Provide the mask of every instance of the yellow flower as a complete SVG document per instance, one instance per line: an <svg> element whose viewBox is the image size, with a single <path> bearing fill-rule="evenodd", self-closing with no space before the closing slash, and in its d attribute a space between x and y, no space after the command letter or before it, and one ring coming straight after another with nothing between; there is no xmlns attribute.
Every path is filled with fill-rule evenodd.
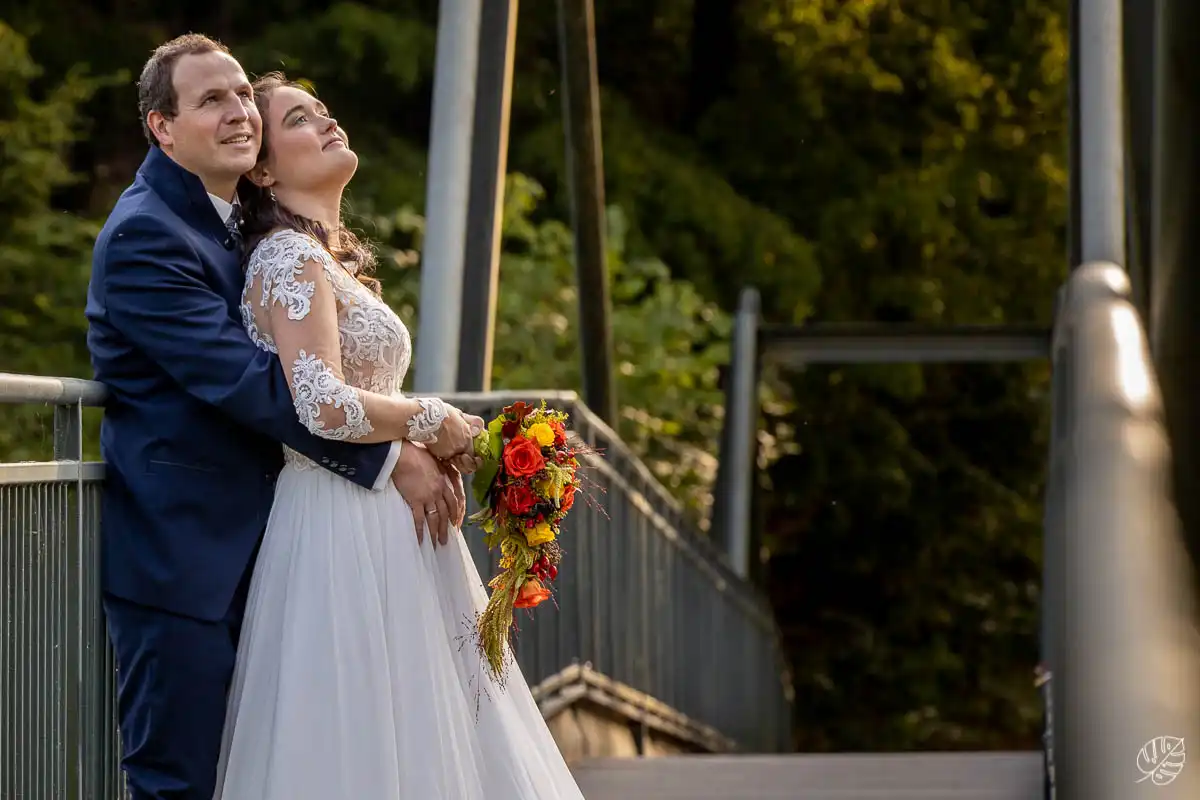
<svg viewBox="0 0 1200 800"><path fill-rule="evenodd" d="M514 566L515 560L513 556L509 555L505 555L500 559L499 564L500 568L505 569L509 569Z"/></svg>
<svg viewBox="0 0 1200 800"><path fill-rule="evenodd" d="M550 542L555 539L555 534L550 524L545 522L540 522L534 528L526 530L526 535L527 541L530 546L536 546Z"/></svg>
<svg viewBox="0 0 1200 800"><path fill-rule="evenodd" d="M563 489L556 481L551 478L547 478L539 481L535 484L535 489L538 495L544 499L553 501L557 504L561 499Z"/></svg>
<svg viewBox="0 0 1200 800"><path fill-rule="evenodd" d="M537 442L540 447L547 447L553 444L555 440L555 433L547 423L539 422L529 426L526 432L527 437Z"/></svg>

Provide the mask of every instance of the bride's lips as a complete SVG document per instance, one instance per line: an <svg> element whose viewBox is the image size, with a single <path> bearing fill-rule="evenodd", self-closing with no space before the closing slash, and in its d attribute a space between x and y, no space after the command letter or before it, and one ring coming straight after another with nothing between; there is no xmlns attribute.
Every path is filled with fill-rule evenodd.
<svg viewBox="0 0 1200 800"><path fill-rule="evenodd" d="M327 150L335 146L346 147L346 143L339 137L334 138L321 147L322 151Z"/></svg>

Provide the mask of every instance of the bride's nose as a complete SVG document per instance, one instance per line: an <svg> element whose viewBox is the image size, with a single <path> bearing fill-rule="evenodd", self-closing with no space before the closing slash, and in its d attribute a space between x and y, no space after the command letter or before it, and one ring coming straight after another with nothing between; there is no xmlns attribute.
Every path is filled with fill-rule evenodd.
<svg viewBox="0 0 1200 800"><path fill-rule="evenodd" d="M326 118L327 120L327 125L326 130L331 131L337 128L337 123L336 119L331 116Z"/></svg>

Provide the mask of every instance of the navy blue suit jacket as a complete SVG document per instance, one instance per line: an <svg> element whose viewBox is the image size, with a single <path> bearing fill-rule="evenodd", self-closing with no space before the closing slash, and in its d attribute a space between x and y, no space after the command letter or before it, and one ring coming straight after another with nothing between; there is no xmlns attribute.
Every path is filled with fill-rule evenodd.
<svg viewBox="0 0 1200 800"><path fill-rule="evenodd" d="M243 283L242 256L199 179L152 146L132 185L122 194L96 242L86 308L89 349L96 378L110 390L101 432L102 455L107 465L101 516L103 587L106 592L129 601L204 620L222 619L264 530L282 460L282 442L363 487L372 488L388 456L389 445L334 442L311 435L299 421L278 357L253 345L243 328L239 308Z"/></svg>

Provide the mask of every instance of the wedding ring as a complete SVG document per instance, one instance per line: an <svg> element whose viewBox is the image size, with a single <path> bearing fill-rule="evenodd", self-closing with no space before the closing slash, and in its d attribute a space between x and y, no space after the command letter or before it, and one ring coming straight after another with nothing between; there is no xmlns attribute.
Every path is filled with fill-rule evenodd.
<svg viewBox="0 0 1200 800"><path fill-rule="evenodd" d="M426 514L429 515L435 515L439 512L438 511L436 507L434 508L427 508L426 510Z"/></svg>

